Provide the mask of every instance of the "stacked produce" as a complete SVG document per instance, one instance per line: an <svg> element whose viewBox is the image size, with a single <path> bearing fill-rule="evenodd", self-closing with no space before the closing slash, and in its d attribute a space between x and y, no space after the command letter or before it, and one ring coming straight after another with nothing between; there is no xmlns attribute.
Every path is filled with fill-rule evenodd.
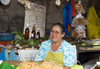
<svg viewBox="0 0 100 69"><path fill-rule="evenodd" d="M40 66L35 62L23 62L20 67L20 69L40 69Z"/></svg>
<svg viewBox="0 0 100 69"><path fill-rule="evenodd" d="M76 16L73 20L71 25L74 29L75 28L72 32L72 36L78 38L76 39L81 38L85 38L86 36L86 34L85 29L86 29L85 25L88 23L85 17L81 15L85 13L85 11L82 6L81 4L81 0L78 0L78 2L79 3L75 4L75 10L77 11L77 15Z"/></svg>
<svg viewBox="0 0 100 69"><path fill-rule="evenodd" d="M16 33L15 39L12 41L11 42L15 47L26 46L39 46L41 43L42 42L49 39L49 36L45 35L45 37L43 39L41 36L39 40L35 39L33 39L25 40L25 35L24 35L19 31L15 31L10 33Z"/></svg>
<svg viewBox="0 0 100 69"><path fill-rule="evenodd" d="M49 61L45 61L41 63L41 65L38 64L40 63L32 62L24 62L19 66L21 67L18 67L20 69L64 69L64 68L57 64L53 62ZM17 68L16 66L16 69L17 69Z"/></svg>
<svg viewBox="0 0 100 69"><path fill-rule="evenodd" d="M31 62L27 60L28 61L23 62L17 66L11 65L8 63L1 61L0 62L0 69L65 69L63 67L53 62L49 61L45 61L41 63L38 63L34 61L31 61ZM70 68L73 69L84 69L82 65L74 65Z"/></svg>

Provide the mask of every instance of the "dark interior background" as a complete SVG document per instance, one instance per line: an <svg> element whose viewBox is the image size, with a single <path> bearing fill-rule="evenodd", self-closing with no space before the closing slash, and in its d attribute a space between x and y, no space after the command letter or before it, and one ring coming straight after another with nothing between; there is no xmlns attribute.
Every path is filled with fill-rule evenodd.
<svg viewBox="0 0 100 69"><path fill-rule="evenodd" d="M25 10L24 6L20 4L17 0L11 0L11 2L8 6L4 6L0 4L0 33L3 32L7 32L9 28L9 31L15 31L17 30L23 32L24 22L25 14ZM56 6L55 3L56 0L35 0L37 1L33 0L28 0L34 3L41 4L39 5L44 5L46 8L46 31L48 31L53 23L58 22L63 22L63 14L62 16L63 12L63 8L67 3L67 1L65 0L61 0L61 6ZM82 1L82 5L86 12L87 12L88 8L93 5L93 7L94 5L97 12L99 17L100 17L100 13L98 12L100 12L99 7L100 3L99 5L100 1L98 0L80 0ZM82 16L85 16L86 18L87 13L86 13ZM74 2L76 1L74 0L73 0ZM5 15L7 16L2 16ZM9 19L8 17L9 14Z"/></svg>

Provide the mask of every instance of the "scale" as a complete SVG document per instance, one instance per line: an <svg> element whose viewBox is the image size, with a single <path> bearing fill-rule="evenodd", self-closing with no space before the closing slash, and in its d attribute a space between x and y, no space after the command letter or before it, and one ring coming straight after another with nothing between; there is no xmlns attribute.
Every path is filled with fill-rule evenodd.
<svg viewBox="0 0 100 69"><path fill-rule="evenodd" d="M8 7L9 9L10 3L11 0L0 0L0 8L4 9L3 10L3 12L0 12L0 19L2 19L5 15L8 19L10 23L11 19L9 15L6 11L5 11ZM8 28L7 32L10 32L9 28L10 28L8 23Z"/></svg>
<svg viewBox="0 0 100 69"><path fill-rule="evenodd" d="M0 12L0 19L4 17L2 16L6 16L8 19L10 23L11 21L11 19L9 15L9 14L5 11L8 7L9 9L10 3L11 0L0 0L0 8L4 9L3 10L3 12ZM9 41L14 40L16 34L12 33L11 34L9 29L10 27L8 23L8 29L7 33L0 33L0 41Z"/></svg>

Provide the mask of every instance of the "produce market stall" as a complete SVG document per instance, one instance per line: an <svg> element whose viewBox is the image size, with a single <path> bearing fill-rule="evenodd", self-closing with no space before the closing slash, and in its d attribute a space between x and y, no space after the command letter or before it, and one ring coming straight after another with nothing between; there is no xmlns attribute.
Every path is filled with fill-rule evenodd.
<svg viewBox="0 0 100 69"><path fill-rule="evenodd" d="M28 50L33 50L34 49L35 50L39 49L39 46L40 46L41 42L45 41L46 40L48 39L48 37L46 39L44 35L45 23L44 21L45 20L45 11L46 9L43 12L44 13L43 16L44 16L44 18L43 19L41 19L42 18L42 14L40 14L41 15L41 18L37 18L37 17L39 17L39 16L35 17L34 12L28 10L26 11L26 14L30 12L33 14L34 17L33 20L31 18L28 18L29 16L26 18L27 21L26 21L26 23L29 23L29 22L31 23L30 21L33 21L34 23L31 24L35 24L36 23L35 18L36 18L37 22L40 22L37 24L37 27L43 26L41 27L42 29L41 29L41 32L43 32L43 34L41 36L45 38L40 38L38 41L37 39L34 40L34 39L29 39L29 40L25 41L24 36L23 34L16 31L16 32L12 32L12 33L16 33L17 34L17 37L16 36L14 41L11 41L12 44L14 44L14 47L13 47L14 50L18 49L17 50L22 50L23 49L23 50L27 50L28 49ZM88 45L88 44L84 45L84 41L82 45L78 45L79 42L78 42L78 38L82 38L85 37L86 35L85 35L85 30L84 30L85 28L82 28L81 31L78 31L75 29L73 33L74 35L73 36L77 37L77 39L76 42L75 42L76 44L75 45L77 46L77 52L78 52L78 54L80 54L80 53L91 53L89 57L91 57L91 54L95 53L100 52L100 48L92 48L96 46L99 46L99 45L95 45L93 46L93 45ZM77 18L77 17L73 20L75 22L76 21L76 22L78 21L81 22L81 19L83 23L81 24L86 25L87 23L86 19L80 15L78 15L81 16L81 18ZM21 61L3 61L8 63L12 65L18 66L19 64L22 63ZM88 65L88 64L85 65L85 64L83 64L84 68L88 68L89 69L89 67L85 66ZM39 15L38 13L42 13L38 11L35 13ZM35 5L33 8L36 7L36 8L40 8L41 9L41 7L36 7ZM94 61L92 62L93 64L89 64L91 66L91 65L94 65ZM18 54L18 51L16 52L16 55L20 55ZM33 26L31 26L31 31ZM35 11L40 9L33 10ZM84 20L86 23L84 24ZM29 14L31 17L32 15ZM8 48L10 45L8 45ZM37 19L39 19L38 21ZM26 27L24 29L25 30ZM43 29L42 27L44 27ZM89 63L91 63L90 61ZM81 12L84 13L84 12ZM27 20L30 20L30 21ZM25 25L26 26L27 24ZM80 33L81 33L81 36ZM12 50L12 49L9 49ZM37 4L36 5L37 5ZM82 6L81 6L82 7ZM45 7L44 7L45 8ZM82 8L83 9L83 8ZM43 22L42 21L43 21ZM43 23L44 23L44 24ZM43 24L43 25L42 25ZM80 28L80 27L79 27ZM76 34L76 35L75 35ZM67 39L67 38L66 38ZM10 53L10 52L9 53ZM79 56L79 55L78 55ZM91 60L91 59L90 59Z"/></svg>

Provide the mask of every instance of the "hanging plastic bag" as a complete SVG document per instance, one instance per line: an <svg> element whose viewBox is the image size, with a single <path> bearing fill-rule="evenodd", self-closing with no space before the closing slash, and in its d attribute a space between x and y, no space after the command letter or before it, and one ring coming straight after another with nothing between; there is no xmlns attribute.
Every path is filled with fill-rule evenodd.
<svg viewBox="0 0 100 69"><path fill-rule="evenodd" d="M87 16L88 23L87 26L87 30L88 34L87 32L88 36L88 37L90 40L95 39L100 39L100 21L99 17L98 17L96 12L93 6L89 8Z"/></svg>
<svg viewBox="0 0 100 69"><path fill-rule="evenodd" d="M85 14L87 12L82 8L81 10L77 10L77 14L82 13L80 14Z"/></svg>
<svg viewBox="0 0 100 69"><path fill-rule="evenodd" d="M88 24L88 23L85 17L84 17L80 14L78 14L72 21L72 22L71 26L75 28L79 25L83 25L83 26L87 24Z"/></svg>
<svg viewBox="0 0 100 69"><path fill-rule="evenodd" d="M18 55L16 55L14 50L12 49L9 55L10 61L12 61L19 60Z"/></svg>
<svg viewBox="0 0 100 69"><path fill-rule="evenodd" d="M76 4L75 5L75 9L77 10L81 10L82 8L81 1L80 1Z"/></svg>
<svg viewBox="0 0 100 69"><path fill-rule="evenodd" d="M24 61L28 60L31 61L32 60L33 61L38 51L39 50L18 50L19 57L20 61Z"/></svg>
<svg viewBox="0 0 100 69"><path fill-rule="evenodd" d="M80 25L72 31L72 36L78 38L86 38L86 33L84 29L87 29L84 27L86 26Z"/></svg>
<svg viewBox="0 0 100 69"><path fill-rule="evenodd" d="M78 15L80 13L83 14L87 11L84 10L82 4L81 6L81 1L77 1L79 2L76 4L75 3L75 8L77 12Z"/></svg>

